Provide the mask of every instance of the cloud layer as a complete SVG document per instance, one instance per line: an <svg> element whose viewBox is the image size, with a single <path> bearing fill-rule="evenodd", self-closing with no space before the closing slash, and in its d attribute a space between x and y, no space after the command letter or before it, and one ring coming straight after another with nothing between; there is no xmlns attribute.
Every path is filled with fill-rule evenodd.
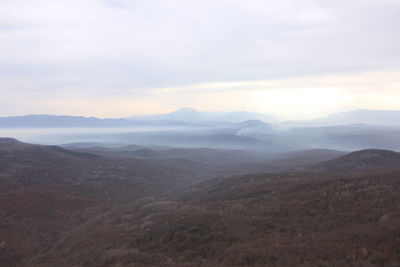
<svg viewBox="0 0 400 267"><path fill-rule="evenodd" d="M290 117L295 115L289 104L299 98L301 112L310 116L325 112L322 108L307 110L309 96L327 102L323 95L336 94L329 106L332 110L356 107L400 108L396 103L372 103L365 95L378 94L379 98L396 99L400 93L397 77L400 70L400 15L400 2L395 0L357 0L341 1L284 0L280 1L252 0L190 1L176 0L166 1L158 0L136 1L112 0L70 0L50 1L2 0L0 4L0 115L46 112L108 116L127 116L132 114L163 111L189 105L202 109L246 109L279 113ZM274 103L281 108L264 105L260 98L275 99ZM306 97L301 98L286 90L301 90ZM360 77L376 77L365 81L352 82ZM244 97L252 103L242 103L236 100ZM286 88L274 87L274 83L286 84ZM383 76L389 80L380 80Z"/></svg>

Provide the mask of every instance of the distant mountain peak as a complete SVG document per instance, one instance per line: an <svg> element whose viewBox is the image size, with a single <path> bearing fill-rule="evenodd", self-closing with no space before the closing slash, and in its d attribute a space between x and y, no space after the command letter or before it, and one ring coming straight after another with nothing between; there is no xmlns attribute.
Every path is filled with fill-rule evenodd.
<svg viewBox="0 0 400 267"><path fill-rule="evenodd" d="M200 111L196 109L188 107L183 107L179 109L168 113L151 115L133 116L128 119L149 120L159 120L180 121L191 122L195 121L220 122L224 122L237 123L248 120L258 120L270 122L274 122L278 121L276 117L271 115L244 111Z"/></svg>
<svg viewBox="0 0 400 267"><path fill-rule="evenodd" d="M172 113L188 112L197 112L195 113L199 112L199 111L193 108L188 107L185 107L181 108L175 111L171 112Z"/></svg>

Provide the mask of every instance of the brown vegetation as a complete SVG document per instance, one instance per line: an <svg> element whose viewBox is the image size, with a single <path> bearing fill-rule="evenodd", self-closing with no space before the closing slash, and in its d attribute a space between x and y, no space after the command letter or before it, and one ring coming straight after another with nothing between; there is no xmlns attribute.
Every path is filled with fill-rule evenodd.
<svg viewBox="0 0 400 267"><path fill-rule="evenodd" d="M107 158L51 147L30 145L7 139L0 139L0 266L248 266L400 266L400 170L397 164L397 153L373 150L357 152L323 163L296 172L292 171L213 178L190 184L200 176L184 165L187 161L172 160L161 163L131 158ZM306 157L302 162L314 162Z"/></svg>
<svg viewBox="0 0 400 267"><path fill-rule="evenodd" d="M37 259L37 262L47 263L55 262L61 266L76 264L80 266L125 266L158 265L165 262L172 266L398 266L400 262L400 208L400 172L376 175L354 176L339 176L314 173L288 173L240 176L207 181L188 189L177 197L172 196L160 199L135 202L92 220L72 232L48 253Z"/></svg>

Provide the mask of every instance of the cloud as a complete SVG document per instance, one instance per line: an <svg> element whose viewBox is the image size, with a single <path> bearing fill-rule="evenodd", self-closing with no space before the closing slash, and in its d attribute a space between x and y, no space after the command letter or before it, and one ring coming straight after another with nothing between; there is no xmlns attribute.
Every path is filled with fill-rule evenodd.
<svg viewBox="0 0 400 267"><path fill-rule="evenodd" d="M372 84L390 90L377 79L385 74L391 77L400 67L400 35L398 30L400 6L399 1L381 0L318 1L314 0L223 0L219 1L203 0L188 1L178 0L163 1L159 0L136 1L116 0L61 0L57 1L43 0L32 1L14 0L2 0L0 4L0 75L3 82L0 91L1 96L17 95L22 103L32 102L32 93L43 102L59 103L66 99L154 97L156 91L177 96L188 95L180 101L187 101L190 95L211 94L215 97L223 97L221 90L235 94L245 94L269 83L279 89L279 81L292 82L291 87L295 89L316 88L332 88L333 81L322 83L320 77L347 77L345 82L336 81L346 94L361 94L363 90L374 90ZM26 109L36 113L37 108L25 108L31 105L24 104L23 110L19 105L0 109L3 114L14 114ZM369 83L351 84L351 77L357 80L362 73L378 73L376 79L367 79ZM187 104L169 99L170 104L164 104L164 109ZM391 94L397 94L399 88L392 85ZM43 109L49 112L59 112L54 104L52 109ZM217 107L223 100L216 99L212 101ZM202 106L212 108L208 101ZM259 103L255 109L262 109Z"/></svg>

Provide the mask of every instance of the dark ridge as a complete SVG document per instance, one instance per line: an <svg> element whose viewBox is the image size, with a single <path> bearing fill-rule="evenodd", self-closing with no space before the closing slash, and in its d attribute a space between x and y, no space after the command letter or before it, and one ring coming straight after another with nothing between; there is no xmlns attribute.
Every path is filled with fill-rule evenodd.
<svg viewBox="0 0 400 267"><path fill-rule="evenodd" d="M61 152L62 153L74 156L83 157L99 157L99 156L94 154L83 152L75 151L67 149L57 146L44 146L46 147L50 150L57 152Z"/></svg>
<svg viewBox="0 0 400 267"><path fill-rule="evenodd" d="M22 142L21 142L16 139L8 137L0 137L0 145L7 145L18 144L22 144Z"/></svg>
<svg viewBox="0 0 400 267"><path fill-rule="evenodd" d="M368 149L364 150L353 152L339 158L324 162L315 166L326 171L366 171L374 169L382 170L385 169L388 171L400 169L400 153L389 150L375 149Z"/></svg>

